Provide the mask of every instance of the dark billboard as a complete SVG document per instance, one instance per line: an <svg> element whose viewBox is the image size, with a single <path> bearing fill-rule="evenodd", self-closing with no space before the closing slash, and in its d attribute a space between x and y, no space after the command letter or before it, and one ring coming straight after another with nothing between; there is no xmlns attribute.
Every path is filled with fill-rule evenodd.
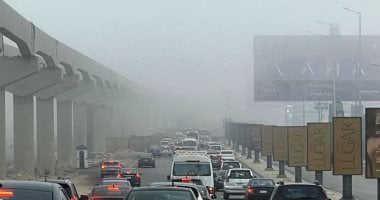
<svg viewBox="0 0 380 200"><path fill-rule="evenodd" d="M357 100L360 96L363 101L375 101L380 100L380 78L380 68L371 64L380 64L380 36L362 36L362 41L361 66L358 61L359 59L358 36L254 36L254 101L328 101L333 100L334 85L335 85L336 99L340 101L352 101Z"/></svg>

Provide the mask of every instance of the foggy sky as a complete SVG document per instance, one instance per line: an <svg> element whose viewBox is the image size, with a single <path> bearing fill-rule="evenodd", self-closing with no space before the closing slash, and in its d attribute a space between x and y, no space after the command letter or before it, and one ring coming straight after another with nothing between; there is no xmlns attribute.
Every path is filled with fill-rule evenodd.
<svg viewBox="0 0 380 200"><path fill-rule="evenodd" d="M260 34L328 34L329 27L316 23L317 20L340 23L340 34L357 34L357 17L341 8L345 6L361 11L363 15L363 34L380 34L380 28L377 24L380 20L380 2L375 0L243 0L236 1L226 0L114 0L107 1L101 0L5 0L18 12L50 35L146 87L169 93L179 94L201 102L206 109L211 101L222 107L226 99L230 99L232 112L236 117L251 116L253 112L247 111L246 107L252 99L253 35ZM264 106L256 106L259 111ZM263 120L257 117L253 120Z"/></svg>

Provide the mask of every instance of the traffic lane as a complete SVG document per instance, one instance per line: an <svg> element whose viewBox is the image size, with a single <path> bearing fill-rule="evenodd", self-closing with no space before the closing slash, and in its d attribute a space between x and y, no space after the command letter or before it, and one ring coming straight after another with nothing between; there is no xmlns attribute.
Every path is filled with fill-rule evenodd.
<svg viewBox="0 0 380 200"><path fill-rule="evenodd" d="M164 157L160 158L155 158L156 163L156 167L155 168L151 168L147 167L139 168L139 170L142 174L142 186L146 186L150 183L157 182L168 182L167 177L170 173L172 161L172 157ZM244 199L244 195L232 195L231 194L230 199ZM223 192L218 192L216 193L217 197L217 200L223 200Z"/></svg>

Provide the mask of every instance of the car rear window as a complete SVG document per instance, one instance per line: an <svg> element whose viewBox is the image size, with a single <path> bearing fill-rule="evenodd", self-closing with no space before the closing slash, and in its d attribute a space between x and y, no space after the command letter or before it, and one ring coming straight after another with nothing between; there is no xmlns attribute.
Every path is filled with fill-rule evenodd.
<svg viewBox="0 0 380 200"><path fill-rule="evenodd" d="M68 195L69 197L73 197L73 196L70 186L67 184L59 183L57 184L61 185Z"/></svg>
<svg viewBox="0 0 380 200"><path fill-rule="evenodd" d="M138 174L137 169L122 169L121 172L123 174L137 174L137 172Z"/></svg>
<svg viewBox="0 0 380 200"><path fill-rule="evenodd" d="M152 154L140 154L140 158L151 158L152 156Z"/></svg>
<svg viewBox="0 0 380 200"><path fill-rule="evenodd" d="M52 192L42 191L35 190L19 189L0 189L0 199L3 200L47 200L51 200L52 198Z"/></svg>
<svg viewBox="0 0 380 200"><path fill-rule="evenodd" d="M233 152L231 151L222 151L221 154L233 154Z"/></svg>
<svg viewBox="0 0 380 200"><path fill-rule="evenodd" d="M253 179L255 180L251 180L248 185L251 186L274 186L275 184L275 182L271 179Z"/></svg>
<svg viewBox="0 0 380 200"><path fill-rule="evenodd" d="M278 192L279 190L279 196L287 200L294 199L304 199L319 200L324 194L322 188L318 186L308 185L287 185L285 186L279 187Z"/></svg>
<svg viewBox="0 0 380 200"><path fill-rule="evenodd" d="M191 194L190 191L186 191L166 190L155 190L149 191L143 190L145 191L131 191L128 200L153 200L151 199L158 200L192 200L194 199Z"/></svg>
<svg viewBox="0 0 380 200"><path fill-rule="evenodd" d="M224 162L223 165L222 170L227 170L233 168L240 168L240 163L238 162Z"/></svg>
<svg viewBox="0 0 380 200"><path fill-rule="evenodd" d="M245 170L235 170L231 171L231 172L229 176L229 178L244 179L248 179L253 178L250 172L251 171Z"/></svg>

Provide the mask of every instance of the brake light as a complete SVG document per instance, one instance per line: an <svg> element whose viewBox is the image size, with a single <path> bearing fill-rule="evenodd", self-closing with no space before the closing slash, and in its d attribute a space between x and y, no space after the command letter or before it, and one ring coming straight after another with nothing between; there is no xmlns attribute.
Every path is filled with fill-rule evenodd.
<svg viewBox="0 0 380 200"><path fill-rule="evenodd" d="M209 187L208 190L210 194L214 194L215 193L214 188L215 187Z"/></svg>
<svg viewBox="0 0 380 200"><path fill-rule="evenodd" d="M116 192L120 191L120 188L119 187L112 186L107 188L109 190L107 191Z"/></svg>
<svg viewBox="0 0 380 200"><path fill-rule="evenodd" d="M187 177L183 178L180 180L185 183L190 183L192 179Z"/></svg>
<svg viewBox="0 0 380 200"><path fill-rule="evenodd" d="M4 197L10 198L8 197L13 197L13 191L7 190L0 190L0 199L2 197L6 198Z"/></svg>
<svg viewBox="0 0 380 200"><path fill-rule="evenodd" d="M108 166L103 164L101 167L102 169L107 168L107 167Z"/></svg>
<svg viewBox="0 0 380 200"><path fill-rule="evenodd" d="M121 178L122 176L119 174L118 173L117 178Z"/></svg>
<svg viewBox="0 0 380 200"><path fill-rule="evenodd" d="M251 194L255 193L254 189L252 188L248 188L247 191L249 193L253 193Z"/></svg>
<svg viewBox="0 0 380 200"><path fill-rule="evenodd" d="M136 176L137 177L139 177L140 179L141 175L137 173Z"/></svg>
<svg viewBox="0 0 380 200"><path fill-rule="evenodd" d="M78 200L78 198L77 197L73 197L69 200Z"/></svg>

